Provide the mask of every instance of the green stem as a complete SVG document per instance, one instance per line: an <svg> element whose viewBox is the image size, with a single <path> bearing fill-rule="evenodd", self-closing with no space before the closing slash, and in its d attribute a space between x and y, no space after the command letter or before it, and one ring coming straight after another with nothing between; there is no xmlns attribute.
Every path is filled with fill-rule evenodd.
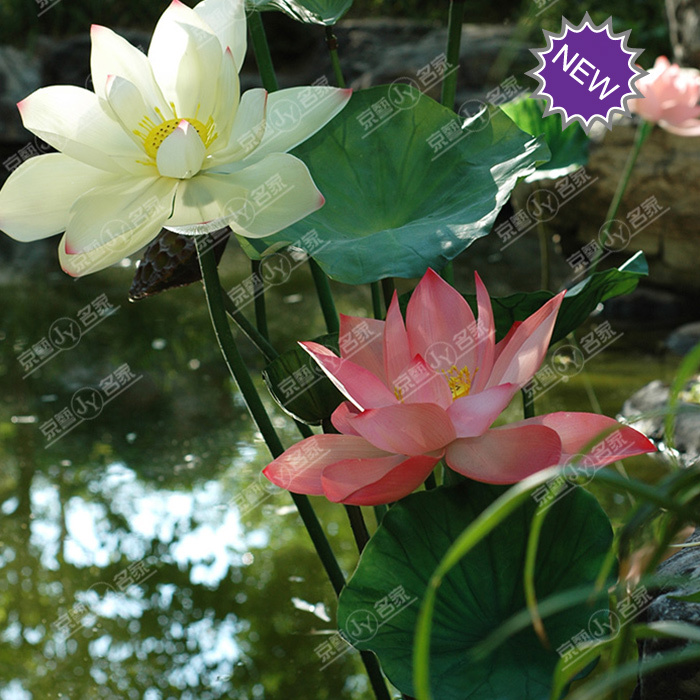
<svg viewBox="0 0 700 700"><path fill-rule="evenodd" d="M325 26L326 43L328 48L334 73L338 87L342 88L346 88L346 85L341 66L337 49L338 45L337 38L334 34L332 26Z"/></svg>
<svg viewBox="0 0 700 700"><path fill-rule="evenodd" d="M369 540L369 534L365 524L362 512L360 506L349 505L345 505L351 527L358 549L359 553L361 553Z"/></svg>
<svg viewBox="0 0 700 700"><path fill-rule="evenodd" d="M394 282L392 278L385 278L381 280L381 285L384 301L385 307L387 311L391 303L395 288Z"/></svg>
<svg viewBox="0 0 700 700"><path fill-rule="evenodd" d="M448 34L445 71L442 88L441 104L450 109L454 108L456 97L457 75L457 68L459 64L462 26L466 4L465 0L451 0L448 19Z"/></svg>
<svg viewBox="0 0 700 700"><path fill-rule="evenodd" d="M454 268L453 261L448 261L441 271L441 275L446 282L454 287Z"/></svg>
<svg viewBox="0 0 700 700"><path fill-rule="evenodd" d="M283 446L274 428L236 345L227 321L223 295L218 274L216 258L213 249L197 248L205 294L216 337L223 356L230 372L236 382L250 412L273 457L277 457L284 452ZM307 496L293 493L291 495L335 591L338 596L345 583L343 574ZM203 239L197 238L198 246Z"/></svg>
<svg viewBox="0 0 700 700"><path fill-rule="evenodd" d="M269 339L269 335L266 312L264 280L261 275L261 260L251 260L253 283L255 316L257 329L265 339Z"/></svg>
<svg viewBox="0 0 700 700"><path fill-rule="evenodd" d="M437 484L436 479L434 472L431 472L426 479L424 483L426 490L430 490L436 488Z"/></svg>
<svg viewBox="0 0 700 700"><path fill-rule="evenodd" d="M526 419L535 417L534 396L528 394L525 389L521 389L521 394L522 392L524 418Z"/></svg>
<svg viewBox="0 0 700 700"><path fill-rule="evenodd" d="M643 120L639 125L635 136L635 140L611 203L606 215L603 229L599 237L600 249L591 266L589 274L594 274L603 249L606 243L610 228L609 224L614 220L626 190L629 183L630 177L640 151L643 144L653 129L653 123Z"/></svg>
<svg viewBox="0 0 700 700"><path fill-rule="evenodd" d="M272 362L279 354L266 337L261 334L258 330L246 317L227 294L223 294L223 301L226 312L255 346L268 362Z"/></svg>
<svg viewBox="0 0 700 700"><path fill-rule="evenodd" d="M373 313L375 319L382 320L384 317L381 304L381 288L378 282L372 282L370 286L371 290Z"/></svg>
<svg viewBox="0 0 700 700"><path fill-rule="evenodd" d="M330 334L339 332L339 319L331 291L328 277L318 264L313 258L309 258L309 263L317 294L321 307L327 329Z"/></svg>
<svg viewBox="0 0 700 700"><path fill-rule="evenodd" d="M383 518L387 511L387 505L377 505L373 507L377 524L380 525Z"/></svg>
<svg viewBox="0 0 700 700"><path fill-rule="evenodd" d="M277 78L275 73L262 19L259 11L253 11L248 14L248 27L260 76L264 87L269 92L273 92L279 89Z"/></svg>
<svg viewBox="0 0 700 700"><path fill-rule="evenodd" d="M539 240L540 254L540 288L548 291L551 283L550 274L550 261L549 240L545 224L542 220L538 218L537 223L537 228ZM540 190L535 190L535 200L539 210L542 211L540 200Z"/></svg>

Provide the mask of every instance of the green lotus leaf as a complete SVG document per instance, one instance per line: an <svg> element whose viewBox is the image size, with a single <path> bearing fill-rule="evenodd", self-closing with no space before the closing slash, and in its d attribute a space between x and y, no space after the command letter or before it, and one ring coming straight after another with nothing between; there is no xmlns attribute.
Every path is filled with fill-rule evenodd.
<svg viewBox="0 0 700 700"><path fill-rule="evenodd" d="M346 108L323 129L291 152L307 164L326 201L321 209L292 226L254 244L259 254L276 242L294 243L314 228L322 244L309 252L332 279L351 284L366 283L393 276L407 278L421 277L428 267L440 269L478 238L486 235L518 179L532 173L537 162L549 157L542 137L535 138L521 131L500 109L465 120L408 85L398 83L355 92Z"/></svg>
<svg viewBox="0 0 700 700"><path fill-rule="evenodd" d="M526 97L501 105L502 110L524 131L534 136L543 135L551 153L550 160L539 165L534 173L528 176L527 181L559 178L579 168L588 162L588 152L589 138L577 122L562 130L561 116L557 113L543 118L543 113L545 104L543 100Z"/></svg>
<svg viewBox="0 0 700 700"><path fill-rule="evenodd" d="M529 498L475 547L446 575L437 593L430 648L431 694L437 700L548 700L553 673L561 655L556 650L587 635L593 642L602 627L596 623L607 619L608 601L605 595L589 603L572 600L570 606L542 619L550 645L546 648L528 625L477 661L469 654L509 618L525 609L523 571L527 539L537 502ZM413 494L391 507L363 552L358 567L339 598L338 622L341 632L356 648L376 653L389 680L404 693L413 697L412 651L419 608L432 573L455 540L505 489L468 480L462 484ZM581 586L593 585L613 538L609 521L595 499L581 488L573 488L550 507L540 535L535 574L535 589L539 602Z"/></svg>
<svg viewBox="0 0 700 700"><path fill-rule="evenodd" d="M248 6L260 10L277 9L298 21L309 24L334 25L348 10L352 4L353 0L248 0Z"/></svg>

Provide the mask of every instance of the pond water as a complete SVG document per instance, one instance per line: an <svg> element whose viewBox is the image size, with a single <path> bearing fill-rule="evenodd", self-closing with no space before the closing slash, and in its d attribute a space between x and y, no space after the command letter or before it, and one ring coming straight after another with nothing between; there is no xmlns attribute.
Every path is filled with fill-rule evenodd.
<svg viewBox="0 0 700 700"><path fill-rule="evenodd" d="M370 697L358 655L335 646L335 598L288 495L260 479L269 456L228 375L215 344L200 285L179 289L135 303L126 300L134 268L118 268L75 281L60 272L52 255L23 257L1 281L0 358L0 700L87 698L163 700L269 699L358 700ZM594 390L605 412L613 416L627 396L653 378L670 378L677 362L657 354L648 334L620 329L625 334L586 362L585 370L552 388L538 402L538 411L590 410L589 391ZM272 339L279 349L324 332L307 267L268 294ZM312 499L346 574L351 573L358 558L342 507ZM370 315L368 291L339 287L338 306L345 314ZM228 251L223 263L224 287L229 288L247 276L248 265L239 252ZM268 402L285 445L297 439L293 424ZM648 458L627 461L630 472L656 470ZM604 492L602 502L614 517L625 505ZM246 340L240 346L251 367L263 367ZM99 386L105 399L99 406L90 387ZM517 420L521 407L513 404L505 417ZM110 315L97 315L98 308L115 310ZM371 508L366 519L374 526Z"/></svg>

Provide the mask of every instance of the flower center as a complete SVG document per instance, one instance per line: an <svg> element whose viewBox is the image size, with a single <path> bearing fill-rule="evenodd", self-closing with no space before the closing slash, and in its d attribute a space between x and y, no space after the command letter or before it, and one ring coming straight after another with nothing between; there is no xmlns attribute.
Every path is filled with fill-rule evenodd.
<svg viewBox="0 0 700 700"><path fill-rule="evenodd" d="M455 364L448 370L440 370L447 380L454 401L458 398L468 395L470 391L472 380L469 370L466 366L459 370Z"/></svg>
<svg viewBox="0 0 700 700"><path fill-rule="evenodd" d="M138 123L139 129L132 132L142 140L144 149L149 157L155 160L159 148L165 139L175 131L182 120L177 114L174 104L170 104L176 117L167 121L159 109L155 107L155 111L162 121L156 125L150 117L145 117ZM218 136L215 130L216 126L211 116L205 124L196 118L197 111L194 118L185 118L197 132L207 149Z"/></svg>

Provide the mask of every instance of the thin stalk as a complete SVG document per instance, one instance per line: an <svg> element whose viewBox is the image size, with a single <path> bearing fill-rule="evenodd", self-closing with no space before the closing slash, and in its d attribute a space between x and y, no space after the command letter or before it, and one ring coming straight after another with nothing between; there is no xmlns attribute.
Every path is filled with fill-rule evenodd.
<svg viewBox="0 0 700 700"><path fill-rule="evenodd" d="M457 68L459 64L462 26L466 4L465 0L451 0L448 19L448 33L445 70L442 87L441 104L450 109L454 108L456 97L457 75Z"/></svg>
<svg viewBox="0 0 700 700"><path fill-rule="evenodd" d="M528 394L524 388L521 391L523 402L523 408L524 418L526 419L535 417L534 396Z"/></svg>
<svg viewBox="0 0 700 700"><path fill-rule="evenodd" d="M279 89L279 87L272 60L262 19L259 11L253 11L248 14L247 21L255 56L263 86L268 92L273 92Z"/></svg>
<svg viewBox="0 0 700 700"><path fill-rule="evenodd" d="M200 250L198 246L198 253L205 294L216 337L223 356L230 372L237 384L250 413L273 457L281 455L284 449L268 415L233 338L227 319L214 250L205 248ZM343 574L307 496L293 493L291 495L335 591L338 596L346 582Z"/></svg>
<svg viewBox="0 0 700 700"><path fill-rule="evenodd" d="M338 49L338 44L337 37L334 35L332 26L325 26L326 43L328 48L335 77L338 87L342 88L346 88L346 85L341 66L337 49Z"/></svg>
<svg viewBox="0 0 700 700"><path fill-rule="evenodd" d="M309 258L309 264L320 304L328 332L330 334L339 332L339 319L330 287L329 280L325 273L313 258Z"/></svg>
<svg viewBox="0 0 700 700"><path fill-rule="evenodd" d="M441 275L446 282L454 287L454 268L453 261L448 261L441 271Z"/></svg>
<svg viewBox="0 0 700 700"><path fill-rule="evenodd" d="M251 260L253 283L255 316L257 329L264 338L269 339L269 335L266 312L264 281L260 273L261 269L261 260Z"/></svg>
<svg viewBox="0 0 700 700"><path fill-rule="evenodd" d="M361 554L363 550L370 538L360 506L350 505L345 505L345 507L354 537L360 554Z"/></svg>
<svg viewBox="0 0 700 700"><path fill-rule="evenodd" d="M370 286L371 288L371 292L373 312L374 318L379 320L383 320L384 316L382 309L381 302L381 288L378 282L372 282Z"/></svg>
<svg viewBox="0 0 700 700"><path fill-rule="evenodd" d="M385 308L388 309L392 300L393 295L395 290L394 282L392 278L385 278L381 280L381 286L384 300Z"/></svg>
<svg viewBox="0 0 700 700"><path fill-rule="evenodd" d="M261 334L255 326L251 323L228 295L224 293L223 301L226 312L229 316L254 345L263 356L267 362L271 362L278 357L279 354L266 337Z"/></svg>
<svg viewBox="0 0 700 700"><path fill-rule="evenodd" d="M549 240L546 229L545 222L538 218L537 223L537 230L539 239L540 255L540 287L545 290L549 290L551 281L550 274L550 259ZM535 200L539 210L542 211L540 200L540 190L535 190Z"/></svg>
<svg viewBox="0 0 700 700"><path fill-rule="evenodd" d="M653 128L653 123L643 120L638 126L633 146L628 157L625 167L618 183L618 185L605 218L604 227L599 237L600 249L597 255L594 259L590 268L591 275L595 272L609 233L610 223L614 220L628 185L631 174L642 146L644 142L651 132Z"/></svg>
<svg viewBox="0 0 700 700"><path fill-rule="evenodd" d="M383 518L387 511L387 505L376 505L378 506L373 506L373 508L377 525L378 526L380 525Z"/></svg>

